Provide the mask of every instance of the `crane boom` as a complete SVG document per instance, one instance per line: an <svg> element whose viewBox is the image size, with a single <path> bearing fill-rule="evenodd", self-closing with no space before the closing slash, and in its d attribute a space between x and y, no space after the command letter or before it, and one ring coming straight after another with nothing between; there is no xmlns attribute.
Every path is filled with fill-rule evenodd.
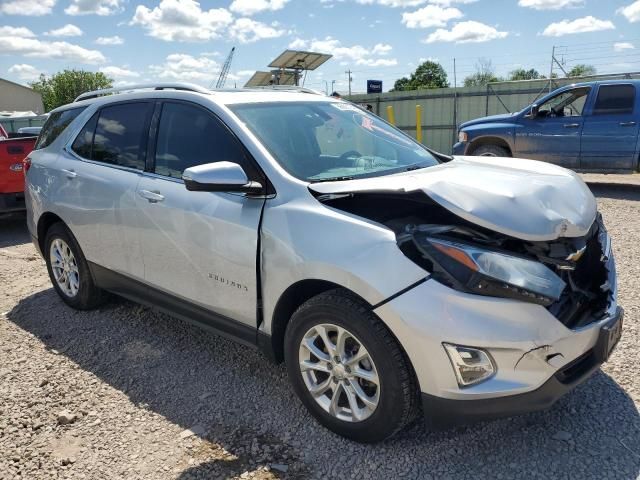
<svg viewBox="0 0 640 480"><path fill-rule="evenodd" d="M216 89L223 88L225 84L230 68L234 53L236 47L232 47L230 52L225 61L219 77L216 84Z"/></svg>

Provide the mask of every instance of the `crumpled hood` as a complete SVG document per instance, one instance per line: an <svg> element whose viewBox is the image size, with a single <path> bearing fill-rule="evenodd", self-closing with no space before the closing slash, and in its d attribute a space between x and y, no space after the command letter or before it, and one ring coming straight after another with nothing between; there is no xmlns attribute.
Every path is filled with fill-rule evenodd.
<svg viewBox="0 0 640 480"><path fill-rule="evenodd" d="M421 190L437 203L465 220L497 232L527 241L546 241L564 237L579 237L587 234L596 217L597 210L595 198L580 177L573 172L551 164L523 159L488 157L455 157L452 161L433 167L386 176L343 181L310 184L308 189L320 195L366 192L411 192Z"/></svg>
<svg viewBox="0 0 640 480"><path fill-rule="evenodd" d="M464 122L458 127L461 129L474 125L481 124L492 123L496 123L512 119L513 116L518 113L509 113L507 114L501 114L482 117Z"/></svg>

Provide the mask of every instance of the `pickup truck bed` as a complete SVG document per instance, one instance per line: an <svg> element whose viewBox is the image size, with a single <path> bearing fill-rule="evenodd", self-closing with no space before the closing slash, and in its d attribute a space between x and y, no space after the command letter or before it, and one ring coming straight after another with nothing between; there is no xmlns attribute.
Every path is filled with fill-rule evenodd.
<svg viewBox="0 0 640 480"><path fill-rule="evenodd" d="M37 137L28 137L24 138L13 138L0 140L0 214L25 210L24 193L24 183L23 166L22 162L27 155L33 150Z"/></svg>

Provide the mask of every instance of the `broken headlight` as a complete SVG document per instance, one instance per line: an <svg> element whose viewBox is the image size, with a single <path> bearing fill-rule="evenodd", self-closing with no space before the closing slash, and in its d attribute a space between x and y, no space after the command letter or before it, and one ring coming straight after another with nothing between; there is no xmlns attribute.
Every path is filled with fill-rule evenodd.
<svg viewBox="0 0 640 480"><path fill-rule="evenodd" d="M434 264L432 275L444 283L461 290L483 295L512 298L544 305L548 305L559 299L566 285L562 279L542 263L506 253L486 249L472 245L420 235L416 235L413 240L421 253Z"/></svg>

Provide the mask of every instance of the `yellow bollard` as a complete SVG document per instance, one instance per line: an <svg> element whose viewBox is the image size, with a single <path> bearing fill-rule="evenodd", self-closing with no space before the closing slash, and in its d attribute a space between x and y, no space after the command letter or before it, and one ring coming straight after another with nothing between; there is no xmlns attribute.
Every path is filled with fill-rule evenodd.
<svg viewBox="0 0 640 480"><path fill-rule="evenodd" d="M422 109L421 105L416 105L416 140L420 143L422 143L423 138L422 131Z"/></svg>
<svg viewBox="0 0 640 480"><path fill-rule="evenodd" d="M387 111L387 115L388 121L389 123L395 126L395 118L393 108L394 107L390 105L386 107Z"/></svg>

